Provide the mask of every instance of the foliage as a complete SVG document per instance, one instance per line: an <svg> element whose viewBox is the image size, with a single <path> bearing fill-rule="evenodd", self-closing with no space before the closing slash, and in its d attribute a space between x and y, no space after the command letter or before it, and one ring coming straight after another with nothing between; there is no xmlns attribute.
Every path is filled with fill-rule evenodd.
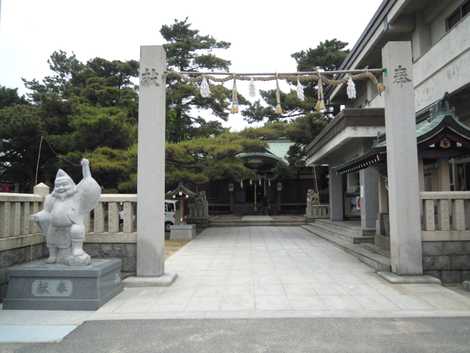
<svg viewBox="0 0 470 353"><path fill-rule="evenodd" d="M18 89L13 89L5 87L0 85L0 109L6 107L8 107L21 104L27 104L27 100L22 95L21 98L18 94Z"/></svg>
<svg viewBox="0 0 470 353"><path fill-rule="evenodd" d="M17 90L0 86L0 180L21 184L20 190L30 192L35 181L35 174L40 142L43 136L38 179L52 184L57 168L65 168L77 181L81 176L80 159L85 156L91 160L95 177L105 190L111 192L135 192L137 177L137 149L138 87L134 84L138 76L138 62L134 60L122 61L97 58L82 63L74 54L58 51L53 53L48 61L51 73L42 79L23 80L29 93L26 98L19 96ZM294 90L281 95L284 112L281 116L274 114L275 91L260 91L264 102L250 103L239 95L239 103L244 107L243 116L250 122L268 120L264 127L247 129L240 133L229 133L220 122L227 119L232 92L222 85L212 85L210 98L202 98L196 84L187 82L170 73L167 78L166 155L167 186L172 186L180 181L199 183L228 178L237 180L254 177L236 156L239 152L262 151L266 146L263 140L287 138L295 142L290 152L290 163L301 166L303 158L303 146L311 141L326 123L326 119L315 111L314 86L306 86L306 102L299 101ZM160 32L166 42L168 69L178 71L228 71L230 62L217 54L230 47L230 43L218 40L193 29L187 18L161 27ZM337 67L347 53L344 43L334 39L320 43L319 47L292 54L300 70L311 70L318 66L328 69ZM201 115L209 114L214 118L207 122Z"/></svg>
<svg viewBox="0 0 470 353"><path fill-rule="evenodd" d="M6 107L0 110L0 180L18 180L30 187L34 186L35 171L34 166L41 134L41 119L37 108L33 106L23 104Z"/></svg>
<svg viewBox="0 0 470 353"><path fill-rule="evenodd" d="M198 86L193 83L184 81L175 75L169 74L167 78L167 118L166 139L171 142L177 142L189 139L193 136L208 136L215 133L221 133L221 124L204 125L198 128L201 123L201 118L195 115L197 110L205 110L214 117L223 120L227 120L230 101L231 91L221 85L211 86L211 96L207 98L200 97ZM198 30L192 28L187 18L183 20L175 20L173 24L162 26L160 33L166 42L165 47L167 56L168 68L175 71L209 71L213 70L228 71L231 62L219 57L213 52L230 48L230 43L223 41L219 41L208 35L201 35ZM249 104L243 97L239 95L239 104L244 105ZM216 132L212 130L205 131L209 127L215 128Z"/></svg>
<svg viewBox="0 0 470 353"><path fill-rule="evenodd" d="M3 141L0 157L0 170L3 170L2 180L19 183L24 191L31 191L34 181L35 170L41 136L45 139L41 151L38 180L52 182L57 168L65 168L76 179L81 178L80 158L87 155L96 160L98 174L102 174L103 184L115 191L120 183L129 178L129 147L136 143L137 134L136 129L138 96L135 85L131 82L138 77L138 63L134 61L110 61L100 58L95 58L85 63L80 62L74 54L70 55L62 51L53 53L48 61L52 73L41 80L24 80L26 86L29 90L28 101L22 97L17 97L16 90L0 89L0 99L4 102L7 95L10 107L0 107L0 141Z"/></svg>
<svg viewBox="0 0 470 353"><path fill-rule="evenodd" d="M337 69L348 55L349 51L345 49L348 43L336 39L322 41L316 48L312 49L302 50L291 55L297 61L297 67L299 71L311 71L316 68L319 67L327 71L333 70Z"/></svg>
<svg viewBox="0 0 470 353"><path fill-rule="evenodd" d="M304 159L303 147L313 140L323 128L326 124L326 120L319 118L317 114L306 114L294 120L286 121L269 121L264 124L264 126L256 128L247 128L239 133L243 136L250 139L273 140L285 138L295 143L289 150L288 159L290 165L299 167L303 166L303 157Z"/></svg>
<svg viewBox="0 0 470 353"><path fill-rule="evenodd" d="M192 140L178 143L168 143L166 149L166 157L167 163L166 167L167 185L173 185L180 181L198 184L206 183L210 180L216 180L228 178L238 180L248 178L253 176L253 172L245 167L242 161L234 157L239 153L244 152L250 152L263 151L266 146L262 141L244 137L239 134L231 133L224 133L215 137L209 138L196 138Z"/></svg>
<svg viewBox="0 0 470 353"><path fill-rule="evenodd" d="M289 160L291 164L302 166L304 157L303 149L305 145L312 141L315 137L327 123L328 117L315 111L317 89L315 83L306 83L304 87L305 101L300 101L297 97L296 90L292 89L287 93L280 92L283 114L275 114L276 98L276 90L260 91L263 102L257 101L242 113L247 121L251 122L267 120L267 124L256 132L262 134L271 135L283 130L283 136L292 140L295 144L289 152ZM298 71L313 71L318 68L325 70L332 70L337 68L348 55L347 43L335 39L323 41L315 48L302 50L291 55L296 61ZM244 133L249 135L255 133L249 130ZM284 126L276 122L287 121ZM297 82L290 82L291 85Z"/></svg>
<svg viewBox="0 0 470 353"><path fill-rule="evenodd" d="M286 121L274 121L270 122L268 120L262 127L250 128L246 128L239 133L244 137L252 139L273 140L283 138L288 138L288 131L290 124Z"/></svg>

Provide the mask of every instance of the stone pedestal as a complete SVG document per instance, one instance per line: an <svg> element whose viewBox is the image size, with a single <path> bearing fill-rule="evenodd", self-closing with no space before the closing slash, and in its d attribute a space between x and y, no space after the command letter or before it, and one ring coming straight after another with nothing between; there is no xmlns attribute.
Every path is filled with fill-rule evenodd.
<svg viewBox="0 0 470 353"><path fill-rule="evenodd" d="M9 283L6 297L2 309L13 310L96 310L122 290L122 286L120 277L121 259L93 259L89 266L70 266L58 264L46 264L44 260L37 261L13 267L8 270Z"/></svg>
<svg viewBox="0 0 470 353"><path fill-rule="evenodd" d="M179 224L177 225L172 225L170 228L170 240L189 240L193 239L196 235L196 226L192 224Z"/></svg>

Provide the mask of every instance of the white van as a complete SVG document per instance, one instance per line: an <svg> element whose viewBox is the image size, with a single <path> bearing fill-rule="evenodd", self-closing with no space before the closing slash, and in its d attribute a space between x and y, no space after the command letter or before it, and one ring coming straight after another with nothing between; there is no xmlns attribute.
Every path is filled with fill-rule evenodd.
<svg viewBox="0 0 470 353"><path fill-rule="evenodd" d="M170 230L170 226L176 224L176 205L177 201L175 200L165 200L165 232L169 232Z"/></svg>

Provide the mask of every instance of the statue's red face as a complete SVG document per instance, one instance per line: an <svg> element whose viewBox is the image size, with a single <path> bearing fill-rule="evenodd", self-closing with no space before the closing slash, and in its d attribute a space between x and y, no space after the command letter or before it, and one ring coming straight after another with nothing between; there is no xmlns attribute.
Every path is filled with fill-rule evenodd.
<svg viewBox="0 0 470 353"><path fill-rule="evenodd" d="M60 179L55 181L55 186L54 188L55 192L59 193L60 194L65 193L71 190L72 188L72 184L69 180L65 179Z"/></svg>

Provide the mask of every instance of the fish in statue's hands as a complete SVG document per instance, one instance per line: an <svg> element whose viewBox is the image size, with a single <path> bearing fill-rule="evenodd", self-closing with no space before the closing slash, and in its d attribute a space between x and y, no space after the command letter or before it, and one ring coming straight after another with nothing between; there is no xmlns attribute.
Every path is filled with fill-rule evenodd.
<svg viewBox="0 0 470 353"><path fill-rule="evenodd" d="M85 237L85 219L89 212L96 207L99 201L101 193L101 188L91 175L90 164L86 158L81 161L83 178L77 186L70 176L60 168L57 173L52 193L45 198L43 210L31 216L32 220L38 223L42 233L46 236L46 241L49 252L49 258L45 261L48 263L57 263L75 266L88 265L91 263L91 258L83 249L83 244Z"/></svg>

